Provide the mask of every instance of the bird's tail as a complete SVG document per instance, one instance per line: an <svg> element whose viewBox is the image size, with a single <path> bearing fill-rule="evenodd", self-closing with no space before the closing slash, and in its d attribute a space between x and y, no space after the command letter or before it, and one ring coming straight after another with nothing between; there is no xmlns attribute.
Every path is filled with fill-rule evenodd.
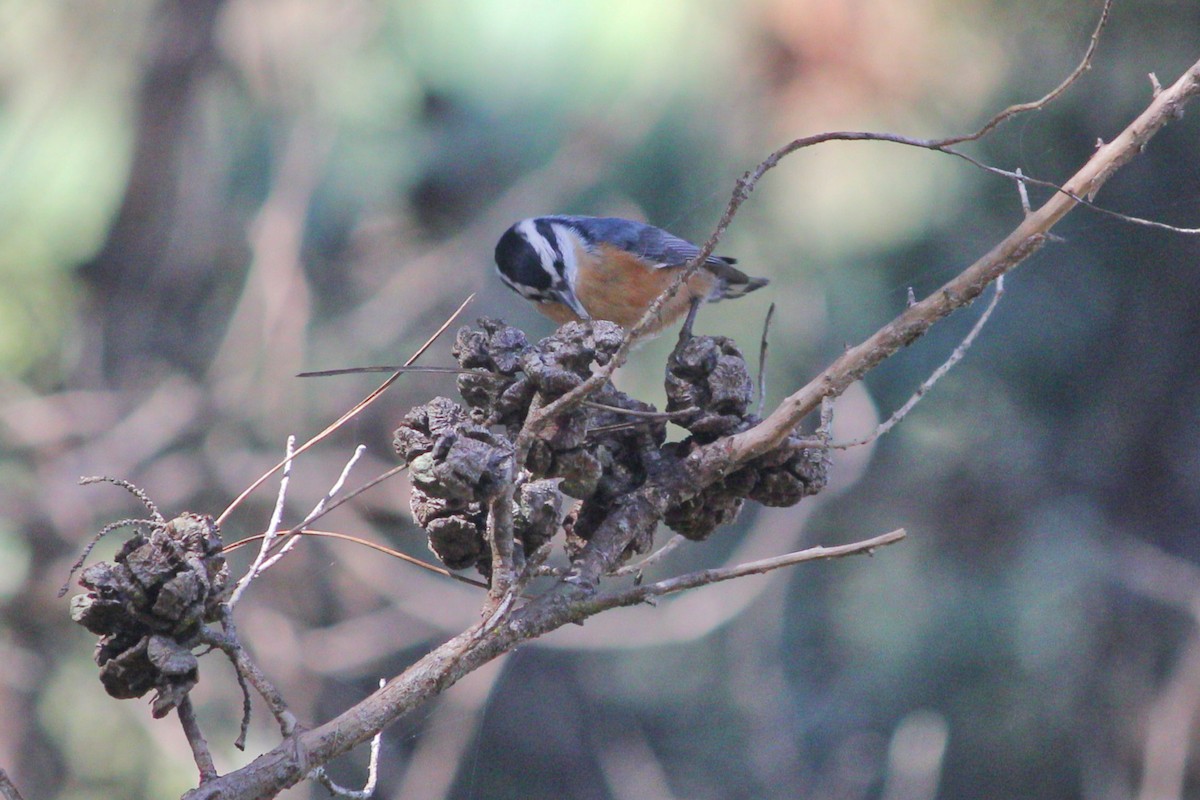
<svg viewBox="0 0 1200 800"><path fill-rule="evenodd" d="M719 294L714 299L734 299L761 288L769 283L768 279L750 277L740 270L733 266L734 259L718 258L710 259L707 265L708 269L720 279Z"/></svg>

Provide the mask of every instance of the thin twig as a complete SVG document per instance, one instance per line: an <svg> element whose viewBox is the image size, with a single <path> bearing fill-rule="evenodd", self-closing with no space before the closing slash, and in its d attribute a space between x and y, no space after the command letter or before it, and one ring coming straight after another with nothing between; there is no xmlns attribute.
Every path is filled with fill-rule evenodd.
<svg viewBox="0 0 1200 800"><path fill-rule="evenodd" d="M240 751L244 751L252 715L252 701L249 685L246 678L240 670L234 669L235 677L242 694L242 716L239 728L239 734L233 745Z"/></svg>
<svg viewBox="0 0 1200 800"><path fill-rule="evenodd" d="M1023 113L1040 110L1059 97L1087 71L1091 68L1093 58L1109 16L1112 0L1105 0L1100 17L1090 38L1089 44L1082 59L1073 71L1054 89L1039 100L1012 105L997 114L975 133L941 140L942 145L950 145L979 140L1008 119Z"/></svg>
<svg viewBox="0 0 1200 800"><path fill-rule="evenodd" d="M84 476L78 480L79 485L89 485L97 483L109 483L125 489L139 499L150 515L151 519L125 519L107 524L95 535L69 569L66 580L56 595L61 599L69 590L71 581L75 573L81 568L92 551L102 538L112 531L124 527L146 526L152 528L164 526L167 522L156 505L143 489L126 480L107 476Z"/></svg>
<svg viewBox="0 0 1200 800"><path fill-rule="evenodd" d="M405 463L392 468L358 487L337 500L329 504L322 512L311 517L306 524L311 524L340 506L391 477L407 469L409 465Z"/></svg>
<svg viewBox="0 0 1200 800"><path fill-rule="evenodd" d="M671 412L649 411L637 409L631 409L608 405L589 400L583 401L581 405L614 414L631 416L653 421L668 421L694 412L688 411L677 411ZM606 425L589 430L602 430Z"/></svg>
<svg viewBox="0 0 1200 800"><path fill-rule="evenodd" d="M934 371L917 389L902 406L868 435L852 441L831 443L825 445L833 449L845 449L869 444L888 432L907 416L910 411L915 407L930 389L962 359L988 321L1004 292L1004 276L999 276L994 285L994 292L989 304L966 336L954 350L949 358Z"/></svg>
<svg viewBox="0 0 1200 800"><path fill-rule="evenodd" d="M287 489L290 482L294 462L296 435L288 435L285 445L285 462L276 499L276 503L273 509L268 528L269 533L276 532L281 524L286 504ZM269 535L265 541L269 543Z"/></svg>
<svg viewBox="0 0 1200 800"><path fill-rule="evenodd" d="M353 466L366 451L365 446L359 445L345 465L335 483L322 499L297 527L301 528L324 514L325 508L330 498L340 490ZM278 550L278 551L265 561L259 571L260 573L271 567L296 546L298 539L290 530L287 535L287 539Z"/></svg>
<svg viewBox="0 0 1200 800"><path fill-rule="evenodd" d="M178 704L176 710L189 745L192 751L194 760L199 770L201 784L216 778L218 774L206 741L200 728L189 696L185 695Z"/></svg>
<svg viewBox="0 0 1200 800"><path fill-rule="evenodd" d="M227 605L222 607L221 622L223 632L207 626L201 628L198 639L201 643L217 647L230 659L238 673L244 677L266 703L280 728L282 736L287 738L296 730L298 722L280 692L253 661L240 643L232 616L232 611Z"/></svg>
<svg viewBox="0 0 1200 800"><path fill-rule="evenodd" d="M295 435L288 435L285 445L285 457L275 505L266 531L262 536L260 548L254 560L246 572L238 582L230 596L228 604L231 608L235 607L244 592L258 575L266 569L265 565L271 546L276 539L284 511L287 491L290 482L295 452Z"/></svg>
<svg viewBox="0 0 1200 800"><path fill-rule="evenodd" d="M897 529L888 533L855 543L830 547L818 546L799 551L728 567L698 571L652 583L616 590L597 597L594 603L603 607L625 606L644 602L648 599L750 575L761 574L777 569L811 561L838 558L855 555L871 554L875 549L902 541L906 536L905 529Z"/></svg>
<svg viewBox="0 0 1200 800"><path fill-rule="evenodd" d="M150 514L152 519L159 524L165 524L166 520L160 512L156 505L141 488L126 480L107 476L87 476L79 478L79 485L88 485L102 482L109 483L125 489L139 499Z"/></svg>
<svg viewBox="0 0 1200 800"><path fill-rule="evenodd" d="M489 605L499 604L514 586L517 575L517 568L514 562L513 506L515 495L516 473L512 458L508 458L506 473L502 488L489 502L486 525L486 537L491 550L491 568L489 598Z"/></svg>
<svg viewBox="0 0 1200 800"><path fill-rule="evenodd" d="M289 530L287 535L307 536L336 539L354 543L377 551L406 562L425 570L480 588L487 588L487 584L452 572L380 544L344 533L306 528ZM225 547L223 553L263 538L264 534L255 534Z"/></svg>
<svg viewBox="0 0 1200 800"><path fill-rule="evenodd" d="M462 368L458 367L424 366L377 365L310 371L297 373L296 378L330 377L357 374L382 373L414 373L459 375L460 374L497 374L487 370Z"/></svg>
<svg viewBox="0 0 1200 800"><path fill-rule="evenodd" d="M758 403L756 413L760 418L764 409L766 394L766 370L768 347L768 336L772 319L776 309L776 305L773 301L769 306L763 325L759 351L759 366L757 380Z"/></svg>
<svg viewBox="0 0 1200 800"><path fill-rule="evenodd" d="M319 782L334 795L352 800L368 800L373 796L378 779L378 764L381 745L382 729L371 740L367 779L362 790L354 790L343 787L332 780L323 766L317 767L308 777ZM380 689L386 684L386 680L380 678L379 685Z"/></svg>
<svg viewBox="0 0 1200 800"><path fill-rule="evenodd" d="M622 566L613 572L613 576L622 576L632 574L640 575L647 569L656 564L688 540L687 538L679 534L675 534L660 548L638 562Z"/></svg>
<svg viewBox="0 0 1200 800"><path fill-rule="evenodd" d="M587 436L608 434L617 431L634 428L639 426L655 424L658 421L669 420L680 417L685 416L685 413L675 412L667 412L673 416L664 417L658 420L652 419L634 419L624 422L587 428Z"/></svg>
<svg viewBox="0 0 1200 800"><path fill-rule="evenodd" d="M1023 171L1018 167L1013 171L1020 179L1017 184L1019 199L1023 213L1027 216L1032 213L1032 209L1026 184L1023 178Z"/></svg>
<svg viewBox="0 0 1200 800"><path fill-rule="evenodd" d="M319 433L297 449L294 455L298 456L331 434L371 404L391 386L403 373L397 371L371 393ZM417 350L405 363L405 367L411 366L450 326L473 299L475 295L471 294ZM285 461L281 461L257 479L232 501L216 520L218 526L255 490L273 474L284 466Z"/></svg>
<svg viewBox="0 0 1200 800"><path fill-rule="evenodd" d="M76 572L81 569L87 558L102 538L112 531L124 527L148 526L152 528L161 524L154 520L136 519L124 519L107 524L99 531L85 547L80 555L70 568L66 580L57 593L57 597L61 598L69 591L71 581Z"/></svg>
<svg viewBox="0 0 1200 800"><path fill-rule="evenodd" d="M409 464L402 464L388 470L353 490L337 500L328 504L320 514L316 514L309 519L307 524L317 521L337 508L391 477L402 472L408 468ZM222 552L227 553L237 549L250 542L261 540L265 534L256 534L231 543L224 546ZM304 530L304 525L297 525L287 531L276 539L300 533Z"/></svg>

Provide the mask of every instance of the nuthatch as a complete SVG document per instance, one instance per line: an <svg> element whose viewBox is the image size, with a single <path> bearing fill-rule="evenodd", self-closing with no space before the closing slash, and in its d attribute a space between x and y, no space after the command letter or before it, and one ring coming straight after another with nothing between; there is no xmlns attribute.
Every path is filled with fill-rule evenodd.
<svg viewBox="0 0 1200 800"><path fill-rule="evenodd" d="M501 279L511 288L536 304L537 309L556 323L592 319L608 320L632 329L655 298L672 283L679 271L700 252L697 246L656 227L626 219L557 215L520 220L506 231L496 245L495 258ZM734 258L710 256L665 305L647 334L655 334L701 302L735 298L768 284L765 278L751 278L733 266Z"/></svg>

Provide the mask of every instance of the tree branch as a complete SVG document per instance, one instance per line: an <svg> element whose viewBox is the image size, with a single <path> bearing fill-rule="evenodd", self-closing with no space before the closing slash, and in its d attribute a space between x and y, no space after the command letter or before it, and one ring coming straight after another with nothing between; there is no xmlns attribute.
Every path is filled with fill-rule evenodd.
<svg viewBox="0 0 1200 800"><path fill-rule="evenodd" d="M905 529L898 529L869 539L844 545L828 547L818 546L795 552L723 568L698 571L652 583L602 594L596 598L596 604L606 609L637 604L658 597L750 575L763 574L777 569L811 561L839 558L855 555L871 555L874 550L903 540L907 535Z"/></svg>
<svg viewBox="0 0 1200 800"><path fill-rule="evenodd" d="M1146 110L1114 141L1099 148L1087 164L1041 207L1029 214L1006 239L931 296L915 304L858 346L850 349L811 382L785 400L758 426L695 450L668 474L656 475L636 491L621 497L594 532L569 574L544 594L508 612L503 609L438 647L371 696L318 728L299 732L246 767L210 781L184 796L188 800L268 797L304 778L313 767L352 749L488 661L524 642L623 602L639 602L647 597L812 559L861 552L900 538L901 532L839 548L806 551L734 568L694 574L603 595L594 591L600 578L610 573L631 540L651 534L668 507L694 495L753 458L775 449L806 415L847 387L955 310L971 303L989 285L1042 246L1052 226L1085 198L1093 196L1110 176L1136 155L1165 123L1180 115L1185 104L1200 91L1200 63L1196 63L1171 87L1157 95ZM699 259L708 254L758 177L800 146L839 137L827 135L795 142L772 155L737 185L731 204ZM585 399L594 377L527 419L518 442L529 443L537 433L537 419L548 420L555 412ZM526 453L519 445L517 469Z"/></svg>
<svg viewBox="0 0 1200 800"><path fill-rule="evenodd" d="M815 410L824 397L835 397L892 354L921 336L929 327L957 309L970 304L991 283L1008 272L1039 249L1051 228L1078 204L1081 197L1093 197L1116 171L1130 161L1166 123L1181 116L1186 103L1200 92L1200 62L1195 63L1172 86L1155 96L1147 109L1111 142L1100 147L1081 169L1043 205L1029 214L1000 244L930 296L911 307L859 345L848 350L829 367L801 389L784 400L763 423L747 431L710 445L692 456L699 462L716 457L726 462L725 472L777 446L805 416Z"/></svg>

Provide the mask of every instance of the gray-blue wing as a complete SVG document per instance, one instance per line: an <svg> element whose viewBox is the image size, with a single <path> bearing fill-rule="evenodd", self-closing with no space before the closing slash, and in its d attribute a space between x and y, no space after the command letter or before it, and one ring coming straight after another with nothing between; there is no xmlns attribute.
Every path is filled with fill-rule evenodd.
<svg viewBox="0 0 1200 800"><path fill-rule="evenodd" d="M606 242L631 252L654 264L665 266L680 266L687 263L700 252L697 246L664 230L647 224L621 218L570 216L563 215L547 218L565 224L577 231L589 242ZM736 259L710 256L705 263L714 265L736 263Z"/></svg>
<svg viewBox="0 0 1200 800"><path fill-rule="evenodd" d="M570 227L591 243L605 242L637 255L646 261L660 267L682 266L697 256L701 249L690 242L654 226L621 218L560 215L546 218ZM736 297L767 284L765 279L750 277L732 265L737 262L734 258L711 256L705 260L706 267L721 280L720 297Z"/></svg>

